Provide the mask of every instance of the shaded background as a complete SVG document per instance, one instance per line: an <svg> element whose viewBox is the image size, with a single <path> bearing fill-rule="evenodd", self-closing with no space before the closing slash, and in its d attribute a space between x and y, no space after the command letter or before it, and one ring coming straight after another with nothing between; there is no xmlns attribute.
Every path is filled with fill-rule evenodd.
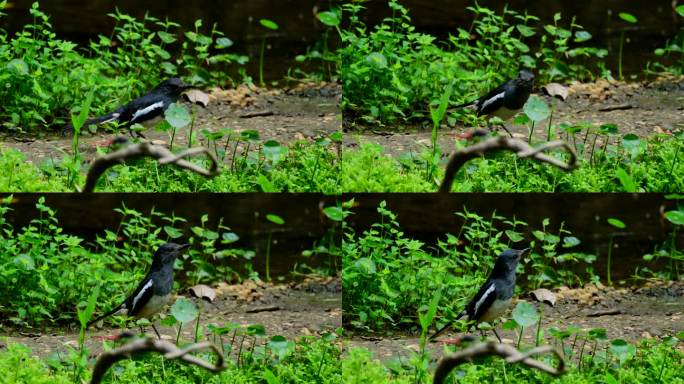
<svg viewBox="0 0 684 384"><path fill-rule="evenodd" d="M666 40L671 39L684 24L684 19L676 14L674 7L682 1L670 0L586 0L581 1L561 0L534 0L490 1L485 0L477 2L482 6L492 8L500 14L506 4L511 9L523 13L526 9L529 14L539 17L538 34L543 24L553 24L553 15L559 11L563 16L559 25L564 27L568 26L572 17L576 15L576 23L581 25L593 35L593 39L584 44L609 49L609 55L606 59L607 66L617 76L619 40L621 31L625 30L626 41L624 49L623 73L639 73L645 68L647 61L660 60L653 52L656 48L664 47ZM410 15L418 31L425 32L444 38L448 37L449 33L456 33L457 27L468 29L472 23L474 14L465 8L474 4L474 0L443 0L439 1L407 0L398 1L410 10ZM369 11L361 18L368 23L375 24L391 14L385 0L370 0L366 5ZM617 17L619 12L629 12L638 18L637 25L630 25ZM536 49L532 44L531 49Z"/></svg>
<svg viewBox="0 0 684 384"><path fill-rule="evenodd" d="M272 277L291 273L297 263L315 266L326 265L330 260L328 255L304 257L301 251L310 250L326 235L333 224L321 211L324 207L336 204L336 199L317 194L267 194L263 193L229 194L165 194L161 193L91 194L45 194L45 205L56 211L56 216L65 233L76 235L94 244L96 235L104 236L105 228L115 232L121 223L122 215L113 211L125 204L126 208L137 210L147 217L152 209L165 214L184 218L188 221L175 226L189 236L191 226L201 226L201 216L208 215L207 228L215 231L220 220L241 238L228 246L231 248L242 248L255 251L256 256L252 261L255 270L263 276L265 272L265 257L269 234L272 230L272 240L270 269ZM40 214L35 207L41 194L14 194L10 205L11 211L4 216L17 232ZM276 225L266 219L266 214L276 214L285 221L285 225ZM238 259L230 266L237 271L242 271L245 260ZM159 225L168 225L157 218L155 222Z"/></svg>
<svg viewBox="0 0 684 384"><path fill-rule="evenodd" d="M555 235L561 223L565 223L564 227L580 240L581 244L570 249L577 252L584 252L597 255L598 259L593 265L596 273L605 277L607 252L610 237L615 235L611 272L614 279L627 278L633 274L637 266L646 266L652 269L663 265L643 261L643 255L653 252L655 247L668 239L673 227L661 214L676 208L676 201L666 199L665 194L631 194L615 193L587 194L583 193L561 194L533 193L478 193L474 194L392 194L344 195L344 201L354 198L356 205L348 221L359 235L374 223L382 221L376 210L382 200L387 201L387 209L398 215L397 219L405 236L421 240L435 247L438 239L446 240L446 233L457 235L463 223L463 219L455 214L465 209L488 219L495 212L498 216L525 221L529 225L522 244L534 240L531 230L542 230L542 219L547 218L551 221L546 231ZM607 223L607 218L616 218L627 224L625 229L616 229ZM681 230L678 235L679 250L684 246L684 234Z"/></svg>
<svg viewBox="0 0 684 384"><path fill-rule="evenodd" d="M100 34L109 34L114 26L113 19L105 15L117 7L122 11L141 18L148 10L152 16L175 20L190 29L196 19L202 19L205 27L218 22L218 28L236 43L231 51L250 55L252 59L248 65L249 74L256 76L258 69L258 57L262 36L268 36L270 45L266 55L266 77L271 80L281 79L295 63L294 56L302 53L319 39L325 28L313 15L343 1L333 0L242 0L220 1L198 0L141 1L127 0L116 1L108 0L50 0L41 2L41 9L50 16L55 30L60 36L84 43ZM682 18L675 13L673 0L598 0L588 1L549 0L515 0L511 1L480 1L481 5L493 8L500 12L507 3L512 9L522 12L526 9L545 23L551 23L556 12L562 12L563 22L567 24L572 16L595 37L589 42L595 46L609 49L608 66L616 72L620 31L625 29L627 40L625 47L624 70L628 73L640 72L649 60L655 60L654 49L664 46L666 40L673 37L683 24ZM415 26L420 31L446 37L458 27L468 28L472 21L472 13L464 8L473 4L473 0L399 0L409 10ZM0 20L1 26L9 31L16 31L30 20L28 10L34 0L10 0L9 16ZM368 8L362 15L363 20L372 25L391 15L386 0L370 0L364 4ZM633 13L640 20L636 26L628 25L617 17L619 12ZM261 18L273 19L281 28L277 31L267 31L258 23Z"/></svg>
<svg viewBox="0 0 684 384"><path fill-rule="evenodd" d="M251 61L247 64L248 73L258 80L258 65L261 40L265 35L268 39L268 47L265 57L265 80L280 80L287 74L287 70L296 64L295 55L306 53L306 49L320 39L325 28L315 17L316 13L328 10L335 1L331 0L240 0L220 1L198 0L137 1L133 0L48 0L40 2L40 9L50 16L54 31L61 37L84 44L102 34L109 36L114 27L114 19L106 15L116 9L140 19L148 12L151 16L163 19L168 18L181 24L181 30L194 30L194 20L203 19L203 32L208 33L213 23L217 23L217 28L235 43L228 51L248 55ZM29 10L35 0L9 0L8 16L0 19L1 27L11 32L21 29L23 25L32 21ZM258 23L263 18L273 20L280 26L277 31L267 30Z"/></svg>

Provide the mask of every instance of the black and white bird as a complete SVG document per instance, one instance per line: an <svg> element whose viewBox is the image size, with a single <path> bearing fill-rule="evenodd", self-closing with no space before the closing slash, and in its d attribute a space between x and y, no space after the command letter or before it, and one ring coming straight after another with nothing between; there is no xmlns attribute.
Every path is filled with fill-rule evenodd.
<svg viewBox="0 0 684 384"><path fill-rule="evenodd" d="M514 116L522 110L529 97L532 92L534 85L534 74L526 70L520 70L516 78L510 80L483 96L475 100L459 105L453 108L462 108L474 106L478 116L486 116L488 120L493 117L497 117L504 121L508 120ZM504 124L503 128L512 136Z"/></svg>
<svg viewBox="0 0 684 384"><path fill-rule="evenodd" d="M153 260L147 274L134 291L123 303L106 313L89 322L88 326L101 320L119 311L123 310L127 310L127 315L136 318L145 318L150 319L164 308L170 298L173 285L173 271L175 260L185 249L189 247L189 244L178 244L169 242L159 247L153 256ZM154 324L151 325L159 338L160 336Z"/></svg>
<svg viewBox="0 0 684 384"><path fill-rule="evenodd" d="M87 120L84 124L84 128L93 125L101 125L109 123L115 123L124 128L129 128L136 123L148 127L152 126L160 121L167 108L178 100L183 92L191 87L178 78L169 78L161 83L148 93L118 108L114 111L105 115ZM70 122L65 128L63 132L65 134L73 130L73 126Z"/></svg>
<svg viewBox="0 0 684 384"><path fill-rule="evenodd" d="M499 255L491 272L489 277L476 294L470 301L465 308L455 319L458 320L464 317L472 323L468 325L467 332L474 324L476 327L482 322L490 323L502 316L509 307L515 290L516 278L516 269L519 261L531 248L527 248L522 250L514 250L510 249L503 252ZM452 323L448 323L429 338L432 340L451 327ZM495 336L501 341L500 337L494 329Z"/></svg>

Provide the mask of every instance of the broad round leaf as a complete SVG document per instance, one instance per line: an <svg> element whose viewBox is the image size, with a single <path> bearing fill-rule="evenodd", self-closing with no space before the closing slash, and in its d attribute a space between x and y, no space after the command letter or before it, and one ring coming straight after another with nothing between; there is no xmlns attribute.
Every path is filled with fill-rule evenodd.
<svg viewBox="0 0 684 384"><path fill-rule="evenodd" d="M366 58L366 63L377 69L383 69L387 68L388 63L386 58L382 53L376 52L374 52L369 54Z"/></svg>
<svg viewBox="0 0 684 384"><path fill-rule="evenodd" d="M629 360L635 355L636 351L636 346L632 345L621 339L614 339L611 343L609 348L612 354L616 356L619 360L621 365L628 360Z"/></svg>
<svg viewBox="0 0 684 384"><path fill-rule="evenodd" d="M539 316L537 312L535 307L531 304L524 301L520 301L513 310L512 315L513 319L522 327L529 327L535 324L539 321Z"/></svg>
<svg viewBox="0 0 684 384"><path fill-rule="evenodd" d="M188 323L193 320L197 318L198 312L199 314L197 307L190 301L183 297L179 297L176 301L171 308L171 315L178 321L184 324Z"/></svg>
<svg viewBox="0 0 684 384"><path fill-rule="evenodd" d="M368 258L359 258L354 264L355 268L360 272L366 275L372 275L376 273L376 266L374 262L370 259Z"/></svg>
<svg viewBox="0 0 684 384"><path fill-rule="evenodd" d="M165 118L168 123L172 126L177 129L182 128L189 125L192 120L191 116L188 110L183 106L177 103L174 103L169 106L165 112Z"/></svg>
<svg viewBox="0 0 684 384"><path fill-rule="evenodd" d="M524 113L532 120L538 123L546 119L550 116L550 110L547 104L539 97L534 95L529 98L524 107Z"/></svg>

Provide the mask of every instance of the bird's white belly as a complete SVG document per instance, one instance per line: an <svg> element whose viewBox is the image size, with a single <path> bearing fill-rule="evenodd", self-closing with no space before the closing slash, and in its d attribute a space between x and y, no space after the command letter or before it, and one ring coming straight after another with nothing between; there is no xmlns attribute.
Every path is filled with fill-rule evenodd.
<svg viewBox="0 0 684 384"><path fill-rule="evenodd" d="M141 310L136 316L138 318L150 318L162 310L168 302L170 295L164 296L152 296L149 301Z"/></svg>
<svg viewBox="0 0 684 384"><path fill-rule="evenodd" d="M486 322L490 323L498 318L503 315L510 306L511 302L511 298L507 300L498 300L494 301L490 307L483 315L479 320L479 322Z"/></svg>
<svg viewBox="0 0 684 384"><path fill-rule="evenodd" d="M489 115L491 116L495 116L503 120L504 121L506 121L510 119L518 113L520 111L514 110L512 110L505 107L502 107Z"/></svg>

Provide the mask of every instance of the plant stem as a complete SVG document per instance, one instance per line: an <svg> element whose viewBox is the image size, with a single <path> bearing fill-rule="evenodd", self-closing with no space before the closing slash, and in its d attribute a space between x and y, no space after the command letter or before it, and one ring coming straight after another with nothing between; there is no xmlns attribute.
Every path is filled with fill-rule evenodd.
<svg viewBox="0 0 684 384"><path fill-rule="evenodd" d="M271 281L270 274L270 251L271 247L272 235L273 231L271 229L268 234L267 246L266 251L266 280L270 282Z"/></svg>
<svg viewBox="0 0 684 384"><path fill-rule="evenodd" d="M618 69L619 79L623 81L622 64L623 51L624 39L624 28L621 32L620 42L619 49L619 58Z"/></svg>
<svg viewBox="0 0 684 384"><path fill-rule="evenodd" d="M260 84L263 88L264 85L263 74L263 67L264 59L265 47L266 39L265 36L262 40L261 48L260 53L259 72Z"/></svg>
<svg viewBox="0 0 684 384"><path fill-rule="evenodd" d="M531 146L532 144L532 138L535 126L535 122L533 119L531 127L529 134L528 141L528 142Z"/></svg>
<svg viewBox="0 0 684 384"><path fill-rule="evenodd" d="M609 246L607 258L607 281L608 285L612 285L611 274L611 260L613 245L614 236L611 236L609 242Z"/></svg>

